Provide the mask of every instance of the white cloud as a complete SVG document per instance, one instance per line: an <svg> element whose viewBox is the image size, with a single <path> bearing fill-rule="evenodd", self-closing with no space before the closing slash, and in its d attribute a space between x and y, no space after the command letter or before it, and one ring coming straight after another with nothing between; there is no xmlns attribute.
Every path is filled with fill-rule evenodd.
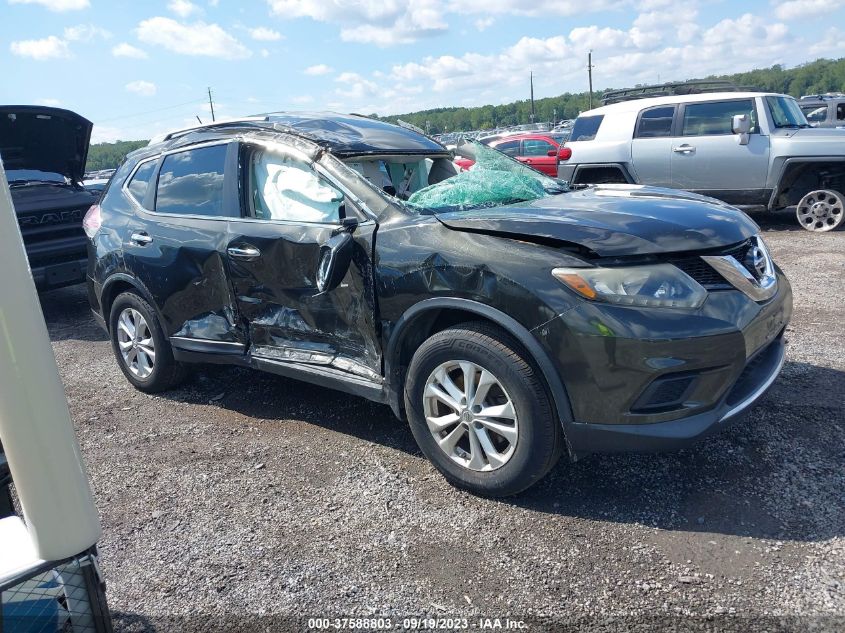
<svg viewBox="0 0 845 633"><path fill-rule="evenodd" d="M298 105L303 105L311 103L315 100L311 95L302 95L300 96L295 96L290 98L291 102Z"/></svg>
<svg viewBox="0 0 845 633"><path fill-rule="evenodd" d="M788 0L788 1L777 3L775 9L775 15L782 20L788 20L804 18L829 13L834 10L834 6L827 0Z"/></svg>
<svg viewBox="0 0 845 633"><path fill-rule="evenodd" d="M318 64L307 67L303 72L307 75L316 76L320 76L330 74L335 70L333 68L325 64Z"/></svg>
<svg viewBox="0 0 845 633"><path fill-rule="evenodd" d="M277 31L264 27L258 27L249 29L249 34L254 40L263 41L278 41L283 38L282 34Z"/></svg>
<svg viewBox="0 0 845 633"><path fill-rule="evenodd" d="M202 12L202 9L188 0L171 0L167 6L170 11L182 18L187 18L193 14Z"/></svg>
<svg viewBox="0 0 845 633"><path fill-rule="evenodd" d="M250 57L252 53L234 37L218 25L199 22L184 24L165 17L154 17L141 22L136 30L138 38L145 43L159 46L180 54L195 56L206 56L227 59L242 59Z"/></svg>
<svg viewBox="0 0 845 633"><path fill-rule="evenodd" d="M113 35L107 30L91 24L82 24L80 25L65 28L64 33L64 39L70 41L90 41L96 38L103 39L109 39Z"/></svg>
<svg viewBox="0 0 845 633"><path fill-rule="evenodd" d="M33 4L40 5L51 11L57 12L61 12L84 9L90 6L89 0L9 0L9 4Z"/></svg>
<svg viewBox="0 0 845 633"><path fill-rule="evenodd" d="M136 47L124 42L123 42L112 48L112 55L116 57L124 57L138 59L146 59L148 56L146 52Z"/></svg>
<svg viewBox="0 0 845 633"><path fill-rule="evenodd" d="M138 80L127 83L124 88L129 92L146 97L154 96L158 90L154 83L142 80Z"/></svg>
<svg viewBox="0 0 845 633"><path fill-rule="evenodd" d="M35 101L36 104L51 107L59 107L63 104L60 100L53 98L42 98Z"/></svg>
<svg viewBox="0 0 845 633"><path fill-rule="evenodd" d="M42 61L50 59L67 58L71 56L70 50L66 41L52 35L42 39L15 41L11 43L10 48L11 52L16 55L22 57L29 57L36 60Z"/></svg>
<svg viewBox="0 0 845 633"><path fill-rule="evenodd" d="M485 18L480 18L474 21L474 25L477 30L481 32L485 30L491 26L495 22L495 18L491 17L487 17Z"/></svg>
<svg viewBox="0 0 845 633"><path fill-rule="evenodd" d="M341 23L341 40L349 42L371 43L381 46L412 42L424 37L440 34L448 28L442 16L444 12L441 0L391 0L384 2L369 0L362 2L358 0L267 0L272 14L285 19L305 17L324 22Z"/></svg>

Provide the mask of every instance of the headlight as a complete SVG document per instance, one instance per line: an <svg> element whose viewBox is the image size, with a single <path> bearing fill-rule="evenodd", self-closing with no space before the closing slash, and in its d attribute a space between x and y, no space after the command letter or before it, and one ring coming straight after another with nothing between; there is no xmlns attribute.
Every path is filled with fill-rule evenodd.
<svg viewBox="0 0 845 633"><path fill-rule="evenodd" d="M687 274L671 264L656 264L639 266L612 268L556 268L551 272L555 277L577 293L587 299L628 306L659 307L698 308L708 296L706 290Z"/></svg>

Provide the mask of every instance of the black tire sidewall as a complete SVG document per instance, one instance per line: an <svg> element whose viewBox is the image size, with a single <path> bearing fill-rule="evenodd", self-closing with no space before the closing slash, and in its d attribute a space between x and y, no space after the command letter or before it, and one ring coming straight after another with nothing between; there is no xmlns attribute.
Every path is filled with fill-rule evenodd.
<svg viewBox="0 0 845 633"><path fill-rule="evenodd" d="M154 392L167 388L175 363L169 342L164 335L157 316L148 303L139 295L130 291L123 293L116 298L111 307L109 322L109 331L112 348L120 369L132 385L143 391ZM132 374L125 362L119 348L117 334L117 321L121 312L130 307L138 311L146 321L150 330L155 347L155 360L151 374L146 378L142 379Z"/></svg>
<svg viewBox="0 0 845 633"><path fill-rule="evenodd" d="M548 397L534 370L507 341L471 330L451 329L435 335L426 341L415 354L409 368L405 388L405 403L412 432L422 451L442 474L454 485L487 496L508 496L519 492L534 484L546 474L559 456L561 431L559 423L552 413ZM449 458L437 444L425 421L423 405L423 394L426 382L435 368L446 361L470 361L492 372L500 382L512 400L517 414L519 434L514 454L504 466L489 472L473 471L461 466ZM507 353L499 347L505 346Z"/></svg>

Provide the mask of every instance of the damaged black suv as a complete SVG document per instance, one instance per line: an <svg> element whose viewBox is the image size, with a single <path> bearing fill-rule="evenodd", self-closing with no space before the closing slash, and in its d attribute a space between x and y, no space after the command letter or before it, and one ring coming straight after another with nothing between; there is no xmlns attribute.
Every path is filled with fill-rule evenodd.
<svg viewBox="0 0 845 633"><path fill-rule="evenodd" d="M88 289L93 310L110 335L117 361L130 383L146 392L175 386L192 362L237 363L388 403L398 418L406 418L422 451L451 483L482 494L501 496L519 492L540 479L566 451L572 459L596 451L660 450L684 446L748 409L776 379L784 360L783 332L792 312L791 286L772 261L754 223L738 209L694 194L622 184L570 188L485 146L463 142L455 152L476 161L472 171L460 172L447 149L418 132L356 115L279 113L173 133L130 155L84 222L89 240Z"/></svg>

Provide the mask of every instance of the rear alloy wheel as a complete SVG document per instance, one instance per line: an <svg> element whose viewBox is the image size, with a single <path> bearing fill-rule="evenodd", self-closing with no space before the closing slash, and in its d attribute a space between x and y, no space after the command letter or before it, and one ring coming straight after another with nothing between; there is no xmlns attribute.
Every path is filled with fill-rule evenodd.
<svg viewBox="0 0 845 633"><path fill-rule="evenodd" d="M842 194L832 190L816 190L805 195L798 204L796 211L797 218L802 227L810 231L823 232L835 229L845 223L845 199Z"/></svg>
<svg viewBox="0 0 845 633"><path fill-rule="evenodd" d="M186 375L185 367L174 359L172 349L159 324L156 313L147 301L134 291L128 291L118 295L111 307L109 322L109 330L113 349L119 365L127 379L139 390L150 393L166 390L180 383Z"/></svg>
<svg viewBox="0 0 845 633"><path fill-rule="evenodd" d="M521 492L541 479L559 459L563 449L563 430L539 374L525 349L506 332L490 324L473 322L454 326L433 335L418 348L410 363L405 386L405 406L411 429L420 448L433 465L455 486L486 496L503 497Z"/></svg>

